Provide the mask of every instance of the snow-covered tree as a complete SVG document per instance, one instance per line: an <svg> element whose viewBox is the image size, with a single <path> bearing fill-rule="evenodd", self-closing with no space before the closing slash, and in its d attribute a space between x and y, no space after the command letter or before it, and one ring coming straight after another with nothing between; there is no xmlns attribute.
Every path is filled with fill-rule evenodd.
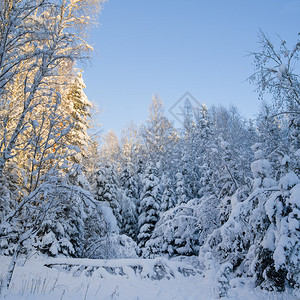
<svg viewBox="0 0 300 300"><path fill-rule="evenodd" d="M139 214L138 217L138 224L139 232L137 237L138 241L138 245L143 252L146 243L151 237L152 233L159 218L159 207L160 199L159 201L160 186L159 181L157 175L157 170L152 162L148 162L147 167L144 174L143 183L143 190L139 204L138 209ZM146 253L144 255L149 255L152 253Z"/></svg>
<svg viewBox="0 0 300 300"><path fill-rule="evenodd" d="M208 159L208 155L211 143L212 129L209 115L208 114L207 107L203 104L202 106L195 109L193 109L188 105L185 106L186 109L185 114L185 124L190 124L185 126L182 138L182 150L181 154L182 170L187 184L186 188L188 192L187 197L191 199L199 197L212 190L212 182L211 178L212 172Z"/></svg>
<svg viewBox="0 0 300 300"><path fill-rule="evenodd" d="M232 264L228 263L223 263L225 264L222 264L219 270L216 275L217 284L218 290L218 294L220 298L227 297L228 297L228 291L230 288L230 274L233 272L233 268Z"/></svg>
<svg viewBox="0 0 300 300"><path fill-rule="evenodd" d="M76 162L80 162L82 157L86 156L86 151L90 142L90 137L88 133L89 125L90 127L89 121L91 116L90 111L92 104L88 99L84 91L85 87L86 87L82 77L82 73L78 72L74 78L73 82L69 88L63 101L63 104L66 108L66 113L71 116L70 122L74 123L68 135L68 142L73 145L77 146L81 150L79 154L74 157Z"/></svg>
<svg viewBox="0 0 300 300"><path fill-rule="evenodd" d="M299 74L297 74L300 49L299 35L294 46L289 49L287 42L283 39L279 41L280 45L275 44L267 37L265 33L261 32L259 34L259 40L261 47L261 51L252 53L255 64L255 73L249 78L250 82L256 85L261 98L265 92L272 94L276 110L280 113L294 113L299 114L300 100L300 89Z"/></svg>
<svg viewBox="0 0 300 300"><path fill-rule="evenodd" d="M273 104L272 115L268 117L273 121L274 124L283 119L288 123L288 134L293 152L297 151L300 147L299 137L300 135L300 83L298 71L299 71L299 57L300 49L299 34L295 45L289 48L285 40L280 40L280 45L275 44L262 32L260 32L259 39L261 46L261 51L252 53L255 64L255 72L249 79L250 82L256 85L261 99L266 92L272 95L272 106Z"/></svg>
<svg viewBox="0 0 300 300"><path fill-rule="evenodd" d="M132 122L122 131L121 141L120 142L121 146L122 158L123 165L129 162L133 164L133 165L137 165L139 159L142 154L143 156L142 152L144 151L142 143L142 137L141 137L139 128Z"/></svg>
<svg viewBox="0 0 300 300"><path fill-rule="evenodd" d="M95 176L95 181L92 186L96 201L105 202L110 206L117 221L119 228L121 227L122 221L121 211L120 196L119 185L117 176L113 166L109 163L103 164L99 163Z"/></svg>
<svg viewBox="0 0 300 300"><path fill-rule="evenodd" d="M85 154L83 158L82 159L81 164L84 170L86 176L91 186L93 184L97 167L99 160L100 155L99 154L99 144L95 138L91 136L91 141L89 142L86 151L85 149Z"/></svg>
<svg viewBox="0 0 300 300"><path fill-rule="evenodd" d="M161 212L163 212L167 211L172 208L175 207L176 203L176 195L173 187L171 178L168 177L170 176L169 174L164 178L163 182L162 187L163 185L163 191L161 199L161 203L160 208Z"/></svg>
<svg viewBox="0 0 300 300"><path fill-rule="evenodd" d="M164 113L164 109L162 101L158 96L153 96L149 111L149 117L145 125L141 129L141 135L144 141L145 149L148 156L155 164L159 162L161 165L162 172L164 169L165 161L169 152L172 148L176 142L177 138L177 134L172 124L166 117Z"/></svg>
<svg viewBox="0 0 300 300"><path fill-rule="evenodd" d="M133 172L133 166L130 162L126 163L122 169L122 172L120 178L120 182L121 186L125 192L128 197L131 198L134 203L137 204L138 198L138 185L135 174Z"/></svg>
<svg viewBox="0 0 300 300"><path fill-rule="evenodd" d="M220 266L226 262L231 263L235 271L241 275L245 272L247 275L255 275L258 269L256 267L262 267L269 259L265 256L260 257L263 259L259 264L254 264L254 258L266 235L267 230L270 224L265 209L266 202L270 193L269 189L273 188L277 183L271 177L271 165L269 161L265 159L264 152L262 148L262 144L256 143L252 148L255 153L255 160L251 165L251 169L253 173L253 186L252 193L245 199L243 196L243 190L238 190L231 198L232 209L227 221L220 227L214 230L208 237L206 241L200 249L200 259L202 262L207 253L212 253L216 260Z"/></svg>
<svg viewBox="0 0 300 300"><path fill-rule="evenodd" d="M264 146L266 156L271 163L273 168L276 169L275 178L279 179L281 174L281 170L277 168L278 156L283 156L289 153L289 138L288 121L287 119L278 117L278 118L274 117L275 112L271 107L266 104L264 104L259 115L257 119L257 123L258 139Z"/></svg>
<svg viewBox="0 0 300 300"><path fill-rule="evenodd" d="M134 240L136 240L137 232L138 231L137 220L138 185L132 172L132 167L128 162L123 168L120 180L121 184L121 191L122 195L121 206L122 219L123 223L122 224L122 228L121 232L129 236Z"/></svg>
<svg viewBox="0 0 300 300"><path fill-rule="evenodd" d="M150 257L162 255L167 255L168 257L179 256L189 256L198 254L199 246L199 229L197 225L199 210L198 212L197 200L192 200L187 203L183 203L176 206L161 214L160 220L157 223L153 232L151 239L147 242L145 251Z"/></svg>
<svg viewBox="0 0 300 300"><path fill-rule="evenodd" d="M121 163L120 157L121 151L118 138L114 131L110 130L107 134L103 136L103 142L101 145L100 152L100 156L101 156L103 161L106 161L111 164L115 165L119 167Z"/></svg>
<svg viewBox="0 0 300 300"><path fill-rule="evenodd" d="M176 195L176 203L181 204L181 203L185 203L189 200L188 197L188 192L189 192L187 187L189 183L188 181L187 183L187 171L185 170L184 169L183 173L179 171L176 175L176 191L175 189Z"/></svg>
<svg viewBox="0 0 300 300"><path fill-rule="evenodd" d="M54 189L53 193L48 194L50 204L45 217L37 233L38 238L37 247L41 252L46 253L51 256L55 256L62 254L66 256L81 257L83 253L84 221L82 211L82 201L78 195L72 191L72 187L68 187L65 189L59 189L61 188Z"/></svg>
<svg viewBox="0 0 300 300"><path fill-rule="evenodd" d="M90 15L84 14L92 7L88 5L94 4L92 15L97 13L100 0L81 1L67 1L63 4L56 1L28 1L13 0L1 2L0 17L1 21L0 30L0 96L2 105L1 120L0 145L0 176L2 176L3 170L8 160L23 152L27 148L28 142L20 141L21 137L31 124L32 129L36 128L36 123L31 114L46 106L51 104L51 100L45 103L45 99L54 98L59 102L62 96L58 89L62 84L62 76L61 72L69 62L83 58L90 48L83 38L83 31L78 30L91 23ZM20 92L16 97L12 97L12 93L16 89Z"/></svg>
<svg viewBox="0 0 300 300"><path fill-rule="evenodd" d="M269 225L266 231L263 240L258 246L256 242L256 256L252 263L255 269L257 278L257 284L269 289L275 289L280 291L284 290L287 284L291 287L299 289L299 272L300 252L299 237L300 239L299 228L299 202L295 199L299 199L300 184L300 180L294 172L288 172L280 178L279 189L270 195L265 203L265 212Z"/></svg>

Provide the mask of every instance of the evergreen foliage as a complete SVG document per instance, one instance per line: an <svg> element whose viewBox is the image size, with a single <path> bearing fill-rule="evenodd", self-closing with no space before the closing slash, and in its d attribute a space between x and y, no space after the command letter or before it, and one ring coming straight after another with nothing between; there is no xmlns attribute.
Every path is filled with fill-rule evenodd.
<svg viewBox="0 0 300 300"><path fill-rule="evenodd" d="M145 256L148 256L152 253L145 253L144 250L146 243L151 237L152 233L159 218L159 202L158 195L159 197L160 188L159 181L157 175L157 170L152 162L148 162L145 172L143 180L143 190L139 204L138 213L139 211L138 220L138 228L139 232L137 237L138 241L138 245Z"/></svg>

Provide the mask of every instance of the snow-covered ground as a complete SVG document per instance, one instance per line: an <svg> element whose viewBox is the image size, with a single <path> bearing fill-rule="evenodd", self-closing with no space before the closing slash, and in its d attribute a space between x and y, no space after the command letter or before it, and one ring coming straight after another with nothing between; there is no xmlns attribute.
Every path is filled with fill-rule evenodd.
<svg viewBox="0 0 300 300"><path fill-rule="evenodd" d="M12 282L8 294L0 299L13 300L21 299L34 300L65 300L69 299L78 300L100 299L149 300L157 299L168 300L181 300L185 299L192 300L200 300L219 299L213 276L205 278L193 267L182 262L172 261L160 258L154 259L136 259L102 260L58 258L52 259L39 256L33 257L27 261L19 260L13 276ZM287 300L298 299L289 292L283 294L269 293L254 289L251 280L244 282L240 280L232 280L227 299L244 300L262 300L266 299ZM0 276L3 276L10 260L5 257L0 257Z"/></svg>

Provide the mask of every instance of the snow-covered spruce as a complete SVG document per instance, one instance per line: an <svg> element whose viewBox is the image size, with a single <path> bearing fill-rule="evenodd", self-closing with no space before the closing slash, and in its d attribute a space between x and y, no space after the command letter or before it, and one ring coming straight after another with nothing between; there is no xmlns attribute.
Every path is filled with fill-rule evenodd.
<svg viewBox="0 0 300 300"><path fill-rule="evenodd" d="M143 190L140 201L139 206L138 226L139 228L138 240L138 244L144 256L148 256L152 254L145 251L146 242L151 238L154 229L159 217L159 201L158 197L159 193L159 183L157 175L157 170L152 162L148 162L143 181Z"/></svg>

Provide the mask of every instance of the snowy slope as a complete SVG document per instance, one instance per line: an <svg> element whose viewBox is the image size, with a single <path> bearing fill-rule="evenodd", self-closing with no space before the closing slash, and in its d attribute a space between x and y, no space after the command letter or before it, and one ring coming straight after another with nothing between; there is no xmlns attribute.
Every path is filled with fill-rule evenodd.
<svg viewBox="0 0 300 300"><path fill-rule="evenodd" d="M19 259L9 292L3 299L10 300L26 299L31 300L45 300L64 299L80 300L100 299L149 300L156 299L169 300L173 299L180 300L186 299L191 300L199 300L218 299L213 277L205 278L193 267L183 263L160 258L151 260L139 259L101 260L61 258L51 259L39 256L33 257L25 262ZM236 280L231 282L232 287L229 293L229 299L253 300L270 299L297 299L287 292L281 295L262 292L253 290L251 282L240 282ZM5 273L5 269L10 260L5 257L0 257L1 269L0 277Z"/></svg>

